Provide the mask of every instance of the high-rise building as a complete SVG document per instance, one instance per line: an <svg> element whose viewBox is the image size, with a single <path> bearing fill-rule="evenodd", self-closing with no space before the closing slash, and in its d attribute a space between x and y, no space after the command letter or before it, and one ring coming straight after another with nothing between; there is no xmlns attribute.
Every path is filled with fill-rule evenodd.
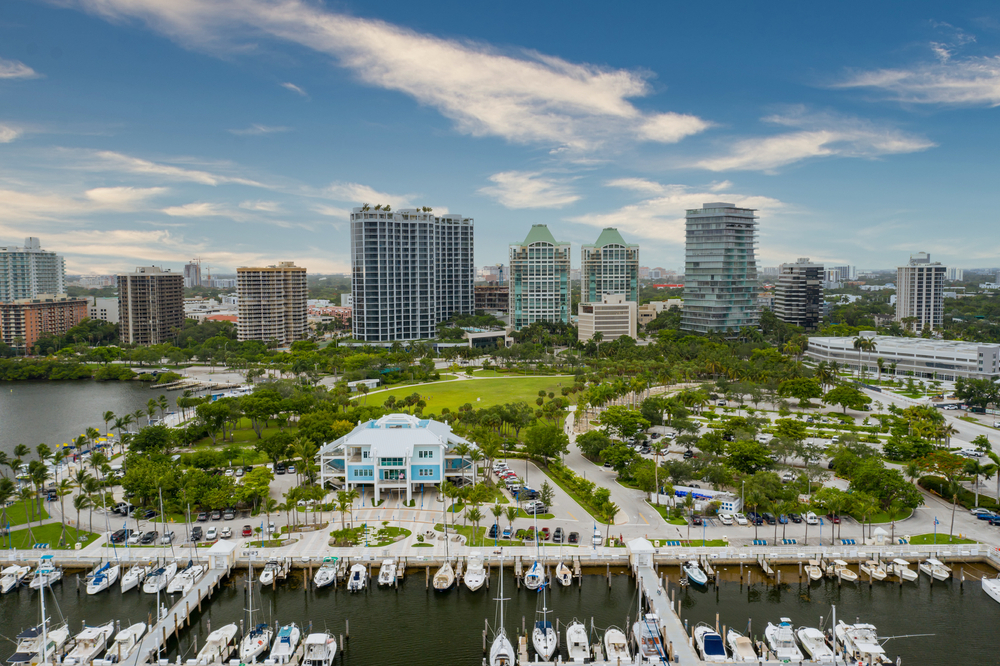
<svg viewBox="0 0 1000 666"><path fill-rule="evenodd" d="M959 281L959 282L964 280L964 269L960 268L949 267L947 268L946 279L949 281Z"/></svg>
<svg viewBox="0 0 1000 666"><path fill-rule="evenodd" d="M502 264L497 264L482 267L478 272L477 276L479 280L487 283L499 285L505 285L508 280L508 268Z"/></svg>
<svg viewBox="0 0 1000 666"><path fill-rule="evenodd" d="M390 342L436 337L436 325L455 314L474 314L474 220L457 214L438 216L422 209L403 209L390 212L365 208L353 208L351 219L352 286L353 304L352 326L354 338L371 342Z"/></svg>
<svg viewBox="0 0 1000 666"><path fill-rule="evenodd" d="M827 271L835 271L838 277L837 281L843 282L857 279L857 270L855 266L831 266L826 268Z"/></svg>
<svg viewBox="0 0 1000 666"><path fill-rule="evenodd" d="M538 321L570 323L571 288L570 283L570 243L556 240L545 224L533 225L523 243L511 244L509 249L510 265L509 308L510 322L517 331Z"/></svg>
<svg viewBox="0 0 1000 666"><path fill-rule="evenodd" d="M604 228L594 245L583 245L581 249L581 302L602 303L604 295L620 294L624 296L626 301L638 302L639 258L639 246L635 244L627 244L616 228Z"/></svg>
<svg viewBox="0 0 1000 666"><path fill-rule="evenodd" d="M41 295L65 295L65 275L64 258L54 252L41 249L39 239L35 237L27 237L23 247L12 246L0 247L0 302L11 302L17 300L34 299Z"/></svg>
<svg viewBox="0 0 1000 666"><path fill-rule="evenodd" d="M191 262L184 266L183 272L184 280L184 286L187 288L202 286L201 267L199 263Z"/></svg>
<svg viewBox="0 0 1000 666"><path fill-rule="evenodd" d="M99 320L114 324L119 323L119 307L118 298L114 297L88 297L88 317L93 320Z"/></svg>
<svg viewBox="0 0 1000 666"><path fill-rule="evenodd" d="M87 317L88 300L83 298L70 298L41 294L35 299L24 299L13 302L0 303L0 340L21 353L30 352L41 337L48 334L60 336ZM43 354L51 351L43 349Z"/></svg>
<svg viewBox="0 0 1000 666"><path fill-rule="evenodd" d="M754 209L737 208L734 203L705 203L701 209L689 209L686 215L686 255L684 289L684 305L681 324L683 330L705 333L712 332L735 332L747 326L757 326L759 319L759 309L757 303L757 269L755 255L757 218Z"/></svg>
<svg viewBox="0 0 1000 666"><path fill-rule="evenodd" d="M163 343L175 338L184 325L183 275L154 266L146 267L137 267L135 272L117 275L119 310L120 337L123 344L153 345Z"/></svg>
<svg viewBox="0 0 1000 666"><path fill-rule="evenodd" d="M822 313L824 266L810 262L809 258L800 258L794 263L782 264L779 268L779 274L775 285L773 310L777 318L786 323L802 327L807 330L812 330L818 327Z"/></svg>
<svg viewBox="0 0 1000 666"><path fill-rule="evenodd" d="M910 330L920 332L926 326L932 330L939 329L943 323L943 290L947 268L938 262L931 263L929 254L922 252L911 256L909 265L897 267L896 296L896 320L906 325Z"/></svg>
<svg viewBox="0 0 1000 666"><path fill-rule="evenodd" d="M237 323L238 340L276 341L280 345L284 346L308 337L308 292L306 267L296 267L293 262L280 262L276 265L264 267L237 267L238 318Z"/></svg>

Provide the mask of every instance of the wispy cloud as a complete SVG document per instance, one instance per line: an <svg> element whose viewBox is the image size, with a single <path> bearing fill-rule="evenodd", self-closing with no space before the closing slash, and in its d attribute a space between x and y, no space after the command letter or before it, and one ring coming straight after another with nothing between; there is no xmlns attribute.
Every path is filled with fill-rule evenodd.
<svg viewBox="0 0 1000 666"><path fill-rule="evenodd" d="M239 206L241 209L253 211L257 212L276 213L282 212L280 204L278 202L270 201L248 201L240 202Z"/></svg>
<svg viewBox="0 0 1000 666"><path fill-rule="evenodd" d="M368 203L372 205L387 204L397 207L406 207L412 205L413 194L399 195L381 192L367 185L355 183L334 182L326 189L326 193L334 200L354 203L358 205Z"/></svg>
<svg viewBox="0 0 1000 666"><path fill-rule="evenodd" d="M39 76L32 68L17 60L7 60L0 57L0 79L23 79L36 78Z"/></svg>
<svg viewBox="0 0 1000 666"><path fill-rule="evenodd" d="M9 143L15 140L23 134L22 130L6 124L0 123L0 143Z"/></svg>
<svg viewBox="0 0 1000 666"><path fill-rule="evenodd" d="M174 217L207 217L230 216L231 210L219 203L205 202L194 202L186 204L164 208L161 212Z"/></svg>
<svg viewBox="0 0 1000 666"><path fill-rule="evenodd" d="M189 46L226 54L244 50L236 41L247 35L257 40L262 33L332 56L339 65L351 71L365 84L406 94L453 120L459 131L475 136L498 136L510 141L585 150L632 141L672 143L710 127L709 121L681 112L643 112L628 100L650 95L649 73L567 61L533 51L502 51L488 44L439 38L376 20L364 19L325 11L321 5L297 0L270 2L263 0L221 0L209 3L190 0L75 0L74 4L113 21L137 19ZM300 91L299 87L284 83L289 90Z"/></svg>
<svg viewBox="0 0 1000 666"><path fill-rule="evenodd" d="M550 177L538 172L507 171L494 174L488 178L495 184L478 189L479 193L492 197L505 207L513 209L536 208L560 208L573 203L581 198L570 185L571 179Z"/></svg>
<svg viewBox="0 0 1000 666"><path fill-rule="evenodd" d="M763 122L799 130L765 137L736 140L728 153L698 161L693 166L713 171L746 170L768 171L809 158L833 156L863 158L875 158L883 155L916 152L933 147L934 143L923 137L858 118L809 113L802 109L796 109L788 114L765 117Z"/></svg>
<svg viewBox="0 0 1000 666"><path fill-rule="evenodd" d="M886 69L852 73L847 79L834 85L839 88L866 88L880 91L891 99L912 104L934 104L968 106L1000 106L1000 56L976 56L955 58L950 48L940 44L932 44L932 49L937 57L936 61L920 63L908 68Z"/></svg>
<svg viewBox="0 0 1000 666"><path fill-rule="evenodd" d="M304 97L308 97L308 93L301 87L290 82L284 82L279 85L299 95Z"/></svg>
<svg viewBox="0 0 1000 666"><path fill-rule="evenodd" d="M237 176L230 176L199 169L192 169L172 164L160 163L111 151L100 151L94 154L95 161L88 167L98 169L106 169L130 174L147 175L170 180L192 182L213 186L224 184L238 184L256 187L267 187L261 183L254 180Z"/></svg>
<svg viewBox="0 0 1000 666"><path fill-rule="evenodd" d="M283 126L270 126L259 124L253 124L248 127L240 129L230 129L229 132L235 135L264 135L276 133L281 133L290 131L291 128Z"/></svg>
<svg viewBox="0 0 1000 666"><path fill-rule="evenodd" d="M103 187L86 190L85 195L89 200L99 204L115 207L130 207L144 202L151 198L159 196L168 192L168 188L162 187L143 188L129 187Z"/></svg>

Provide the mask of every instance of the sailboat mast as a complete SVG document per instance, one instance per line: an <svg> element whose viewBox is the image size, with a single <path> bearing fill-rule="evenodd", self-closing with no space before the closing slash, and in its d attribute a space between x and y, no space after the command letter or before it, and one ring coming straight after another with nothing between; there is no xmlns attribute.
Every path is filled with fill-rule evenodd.
<svg viewBox="0 0 1000 666"><path fill-rule="evenodd" d="M43 584L40 588L41 606L42 643L41 648L41 662L43 666L46 662L47 646L47 619L45 613L45 587L50 578L46 577L43 577Z"/></svg>

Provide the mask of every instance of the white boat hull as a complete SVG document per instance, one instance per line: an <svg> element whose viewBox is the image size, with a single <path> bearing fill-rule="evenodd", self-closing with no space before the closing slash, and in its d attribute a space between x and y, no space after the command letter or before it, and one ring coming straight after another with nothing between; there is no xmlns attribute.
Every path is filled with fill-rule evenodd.
<svg viewBox="0 0 1000 666"><path fill-rule="evenodd" d="M564 563L560 562L556 568L556 579L565 587L572 585L572 579L573 575L571 570Z"/></svg>
<svg viewBox="0 0 1000 666"><path fill-rule="evenodd" d="M62 579L62 571L59 569L54 569L49 571L41 573L37 573L32 579L29 585L30 588L36 590L40 589L44 586L50 586Z"/></svg>
<svg viewBox="0 0 1000 666"><path fill-rule="evenodd" d="M485 582L485 572L481 569L476 570L470 570L466 571L463 577L463 581L466 587L471 591L475 591L481 588Z"/></svg>
<svg viewBox="0 0 1000 666"><path fill-rule="evenodd" d="M177 563L172 563L162 568L163 570L159 573L154 572L147 576L143 584L143 592L150 594L155 594L165 589L176 574L177 568Z"/></svg>
<svg viewBox="0 0 1000 666"><path fill-rule="evenodd" d="M337 647L336 639L329 634L325 633L315 633L307 636L304 645L304 650L302 662L303 666L331 666L336 655Z"/></svg>
<svg viewBox="0 0 1000 666"><path fill-rule="evenodd" d="M129 656L139 643L141 638L146 633L147 625L144 623L137 623L118 632L114 639L106 657L120 663Z"/></svg>
<svg viewBox="0 0 1000 666"><path fill-rule="evenodd" d="M702 586L707 586L708 578L704 571L696 564L689 563L689 564L684 565L683 569L690 583Z"/></svg>
<svg viewBox="0 0 1000 666"><path fill-rule="evenodd" d="M202 665L224 662L228 660L234 649L234 642L238 629L237 625L231 623L213 631L206 637L204 645L196 657L197 664Z"/></svg>
<svg viewBox="0 0 1000 666"><path fill-rule="evenodd" d="M436 591L444 591L450 589L454 583L455 579L455 575L454 570L449 562L444 563L433 577L433 586Z"/></svg>
<svg viewBox="0 0 1000 666"><path fill-rule="evenodd" d="M1000 603L1000 578L983 578L981 581L982 587L984 591L989 596L996 602Z"/></svg>
<svg viewBox="0 0 1000 666"><path fill-rule="evenodd" d="M396 565L392 562L382 563L379 571L378 582L379 586L391 586L395 584L396 578Z"/></svg>
<svg viewBox="0 0 1000 666"><path fill-rule="evenodd" d="M536 653L544 661L549 661L555 652L557 645L557 635L554 629L550 626L543 628L535 626L532 632L532 644Z"/></svg>
<svg viewBox="0 0 1000 666"><path fill-rule="evenodd" d="M803 660L804 656L801 651L796 645L794 636L791 626L783 623L781 626L768 623L764 633L766 642L770 650L780 660L788 660L795 662Z"/></svg>
<svg viewBox="0 0 1000 666"><path fill-rule="evenodd" d="M334 582L335 578L335 570L331 567L323 567L318 571L314 577L314 586L317 588L322 588L328 586Z"/></svg>
<svg viewBox="0 0 1000 666"><path fill-rule="evenodd" d="M269 655L269 659L278 664L284 664L289 662L293 657L296 651L302 634L296 625L292 624L281 628Z"/></svg>
<svg viewBox="0 0 1000 666"><path fill-rule="evenodd" d="M590 658L589 641L586 629L584 625L578 621L570 624L566 630L566 642L569 661L577 663L582 663Z"/></svg>
<svg viewBox="0 0 1000 666"><path fill-rule="evenodd" d="M144 581L149 571L148 567L141 565L136 565L131 568L122 576L120 586L122 592L127 592L141 585Z"/></svg>
<svg viewBox="0 0 1000 666"><path fill-rule="evenodd" d="M87 585L87 594L92 595L97 594L110 588L118 580L120 569L120 565L114 565L91 578Z"/></svg>
<svg viewBox="0 0 1000 666"><path fill-rule="evenodd" d="M246 635L241 642L239 652L239 658L242 663L251 663L256 662L258 657L270 649L271 640L273 637L273 631L268 625L261 625Z"/></svg>
<svg viewBox="0 0 1000 666"><path fill-rule="evenodd" d="M4 574L0 578L0 593L7 593L19 586L30 571L30 567L13 565L4 569L1 573Z"/></svg>
<svg viewBox="0 0 1000 666"><path fill-rule="evenodd" d="M351 567L349 574L348 591L353 592L357 592L365 589L367 585L367 569L362 564L356 564Z"/></svg>
<svg viewBox="0 0 1000 666"><path fill-rule="evenodd" d="M63 660L63 664L68 664L78 666L85 666L104 653L114 632L114 621L95 627L87 627L75 637L76 644Z"/></svg>
<svg viewBox="0 0 1000 666"><path fill-rule="evenodd" d="M822 662L832 662L834 658L834 654L831 648L826 644L825 637L821 631L817 629L809 627L803 627L798 629L795 633L803 649L811 659Z"/></svg>
<svg viewBox="0 0 1000 666"><path fill-rule="evenodd" d="M727 633L726 640L728 646L734 662L757 662L758 658L751 639L734 630L730 629Z"/></svg>
<svg viewBox="0 0 1000 666"><path fill-rule="evenodd" d="M544 582L545 575L543 567L535 561L532 566L524 576L524 583L528 590L537 590Z"/></svg>
<svg viewBox="0 0 1000 666"><path fill-rule="evenodd" d="M616 627L609 627L605 632L603 640L607 662L611 664L625 664L631 661L631 655L628 646L628 642L624 632Z"/></svg>
<svg viewBox="0 0 1000 666"><path fill-rule="evenodd" d="M489 660L489 666L514 666L515 662L515 655L513 647L506 635L501 631L494 639L490 647Z"/></svg>

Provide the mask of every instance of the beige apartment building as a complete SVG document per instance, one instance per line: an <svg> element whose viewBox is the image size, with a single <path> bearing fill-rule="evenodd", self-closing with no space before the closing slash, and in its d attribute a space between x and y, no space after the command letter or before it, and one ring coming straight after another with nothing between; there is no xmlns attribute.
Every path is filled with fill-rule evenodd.
<svg viewBox="0 0 1000 666"><path fill-rule="evenodd" d="M183 298L184 278L182 274L165 271L158 266L136 267L135 273L117 275L120 337L123 344L154 345L173 340L184 325L184 309Z"/></svg>
<svg viewBox="0 0 1000 666"><path fill-rule="evenodd" d="M295 341L305 339L308 335L308 307L307 268L295 266L294 262L280 262L276 265L264 267L237 267L238 316L237 328L239 340L275 341L280 345L288 345Z"/></svg>
<svg viewBox="0 0 1000 666"><path fill-rule="evenodd" d="M578 341L585 342L591 340L596 333L602 333L602 341L611 341L623 336L637 338L637 302L626 300L626 294L605 294L600 302L578 304Z"/></svg>

